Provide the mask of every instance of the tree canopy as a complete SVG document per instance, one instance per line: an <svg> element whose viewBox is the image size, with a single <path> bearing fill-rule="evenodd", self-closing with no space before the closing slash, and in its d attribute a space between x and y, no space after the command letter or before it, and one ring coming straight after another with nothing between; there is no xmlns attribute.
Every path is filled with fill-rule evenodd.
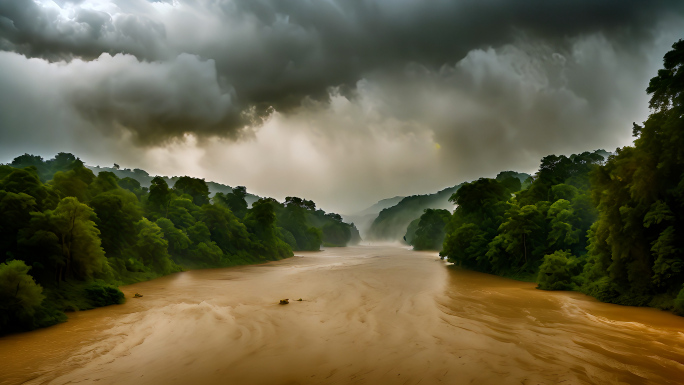
<svg viewBox="0 0 684 385"><path fill-rule="evenodd" d="M0 165L0 255L8 262L0 266L0 299L3 303L0 332L29 329L64 321L64 310L84 309L122 302L123 297L116 286L148 279L190 268L218 267L282 259L293 255L293 250L318 250L322 245L345 246L358 231L354 226L343 222L340 215L317 209L313 201L289 196L283 204L271 198L258 199L249 207L246 198L250 196L243 185L230 190L225 186L213 184L223 189L211 197L208 183L201 179L186 176L178 178L153 177L141 169L128 170L110 169L94 173L72 154L60 153L53 159L45 160L41 157L27 154L17 157L10 165ZM149 182L149 188L143 187L140 180ZM12 283L14 289L2 285Z"/></svg>

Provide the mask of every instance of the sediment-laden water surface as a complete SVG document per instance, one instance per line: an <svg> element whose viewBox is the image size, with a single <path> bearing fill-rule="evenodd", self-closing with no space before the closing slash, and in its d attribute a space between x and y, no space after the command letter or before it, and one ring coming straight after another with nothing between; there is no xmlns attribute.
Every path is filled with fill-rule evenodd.
<svg viewBox="0 0 684 385"><path fill-rule="evenodd" d="M73 314L67 323L42 330L0 338L0 384L318 384L579 384L684 384L684 319L658 310L603 304L577 293L539 291L531 284L446 267L434 253L415 252L398 247L367 246L333 249L309 253L281 261L255 266L185 272L122 288L128 299L126 304ZM290 298L289 305L277 305L284 298ZM144 298L129 298L138 291Z"/></svg>

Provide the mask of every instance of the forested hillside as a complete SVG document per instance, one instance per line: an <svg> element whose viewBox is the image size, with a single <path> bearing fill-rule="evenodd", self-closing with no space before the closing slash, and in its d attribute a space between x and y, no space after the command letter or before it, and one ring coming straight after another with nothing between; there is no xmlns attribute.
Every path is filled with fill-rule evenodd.
<svg viewBox="0 0 684 385"><path fill-rule="evenodd" d="M443 209L425 209L423 214L419 217L413 220L408 226L403 239L417 250L440 250L445 236L445 228L451 217L451 212ZM494 180L501 182L504 187L510 192L517 191L529 187L533 179L529 174L511 171L505 171L499 173ZM451 203L455 203L452 196L448 198ZM469 185L465 183L460 186Z"/></svg>
<svg viewBox="0 0 684 385"><path fill-rule="evenodd" d="M449 202L449 198L461 185L457 185L432 194L408 196L404 198L395 205L382 210L372 224L368 232L367 238L374 240L387 240L394 241L402 239L406 231L408 225L415 219L421 216L426 208L453 210L453 204Z"/></svg>
<svg viewBox="0 0 684 385"><path fill-rule="evenodd" d="M445 237L441 254L458 265L485 272L536 280L541 290L579 290L602 301L626 305L653 306L684 315L684 131L684 42L680 39L664 57L664 66L648 85L651 114L643 125L633 124L634 145L620 148L604 162L606 153L601 151L582 153L568 157L551 155L544 158L529 188L515 192L499 181L484 178L464 185L450 198L458 207L445 225ZM434 229L442 216L426 211L414 233L439 234Z"/></svg>
<svg viewBox="0 0 684 385"><path fill-rule="evenodd" d="M116 286L148 279L190 268L219 267L275 260L292 256L294 250L318 250L321 245L344 246L359 235L354 226L344 223L339 215L318 210L314 202L289 196L283 204L271 198L258 199L248 208L246 188L240 186L225 192L217 192L211 199L208 185L204 180L185 176L172 179L174 183L171 188L164 177L152 177L148 188L132 177L119 178L114 172L102 171L96 175L72 154L62 153L48 160L28 154L18 157L9 165L0 165L0 252L4 263L0 263L0 334L50 325L65 320L64 311L79 310L123 302L123 296Z"/></svg>
<svg viewBox="0 0 684 385"><path fill-rule="evenodd" d="M374 220L369 230L368 235L368 239L394 241L403 239L410 244L418 225L421 216L427 209L436 210L446 210L450 212L454 209L454 202L450 201L450 197L464 184L460 184L440 191L434 194L416 195L403 198L397 203L382 210ZM523 173L507 171L499 174L498 178L505 177L519 180L525 186L531 182L530 175ZM389 199L380 202L389 201Z"/></svg>
<svg viewBox="0 0 684 385"><path fill-rule="evenodd" d="M375 219L382 210L393 206L400 202L405 197L399 196L391 198L383 199L363 210L354 214L343 215L344 220L349 223L355 223L362 235L366 235Z"/></svg>

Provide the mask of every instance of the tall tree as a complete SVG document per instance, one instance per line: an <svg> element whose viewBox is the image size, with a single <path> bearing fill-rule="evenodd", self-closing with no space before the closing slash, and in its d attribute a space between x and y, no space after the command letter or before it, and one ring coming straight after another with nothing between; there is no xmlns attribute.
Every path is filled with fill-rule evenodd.
<svg viewBox="0 0 684 385"><path fill-rule="evenodd" d="M412 244L416 250L441 250L445 234L444 228L451 218L451 214L448 210L426 209L420 219Z"/></svg>
<svg viewBox="0 0 684 385"><path fill-rule="evenodd" d="M5 263L0 263L0 334L20 328L22 323L26 323L31 319L45 297L42 293L43 289L34 280L28 273L31 267L26 265L22 260L12 260Z"/></svg>
<svg viewBox="0 0 684 385"><path fill-rule="evenodd" d="M163 217L166 217L168 213L168 206L172 196L172 194L166 182L163 178L157 176L152 179L149 191L149 196L147 200L149 209L161 213Z"/></svg>
<svg viewBox="0 0 684 385"><path fill-rule="evenodd" d="M138 238L134 248L136 256L147 266L150 266L154 271L163 274L167 274L175 270L175 266L171 260L168 251L168 243L164 238L164 234L159 226L145 218L135 224L138 231Z"/></svg>
<svg viewBox="0 0 684 385"><path fill-rule="evenodd" d="M135 195L122 189L119 189L96 195L89 203L96 213L96 223L101 233L102 246L106 253L107 257L123 257L125 251L133 245L136 241L137 232L135 228L135 223L142 219L142 211L139 206L138 201Z"/></svg>
<svg viewBox="0 0 684 385"><path fill-rule="evenodd" d="M215 198L219 201L227 206L233 213L233 214L239 218L243 218L247 212L248 205L245 199L247 195L246 188L243 186L237 186L231 191L233 192L227 194L217 193Z"/></svg>
<svg viewBox="0 0 684 385"><path fill-rule="evenodd" d="M684 41L679 40L664 57L664 66L650 82L647 91L651 96L650 105L652 113L643 125L634 124L633 133L635 137L634 146L620 149L593 176L593 197L599 209L599 220L592 229L592 239L589 248L590 261L586 268L587 278L583 290L604 300L618 303L644 305L658 294L664 294L674 298L684 282L684 238L677 235L684 233L684 134Z"/></svg>
<svg viewBox="0 0 684 385"><path fill-rule="evenodd" d="M209 189L204 179L194 178L186 176L182 176L176 181L173 188L181 195L183 194L187 194L191 196L194 204L201 207L203 205L209 203Z"/></svg>
<svg viewBox="0 0 684 385"><path fill-rule="evenodd" d="M28 227L31 219L30 212L35 211L36 207L35 199L31 196L23 193L14 193L0 190L0 211L3 215L0 215L0 260L10 259L16 256L17 245L19 232L22 228Z"/></svg>
<svg viewBox="0 0 684 385"><path fill-rule="evenodd" d="M57 277L59 281L72 277L80 279L91 278L96 274L104 271L108 265L99 237L100 233L94 221L95 217L94 211L87 205L79 202L75 197L67 197L62 199L55 210L37 214L33 220L40 220L44 217L49 228L57 237L62 253L62 259Z"/></svg>

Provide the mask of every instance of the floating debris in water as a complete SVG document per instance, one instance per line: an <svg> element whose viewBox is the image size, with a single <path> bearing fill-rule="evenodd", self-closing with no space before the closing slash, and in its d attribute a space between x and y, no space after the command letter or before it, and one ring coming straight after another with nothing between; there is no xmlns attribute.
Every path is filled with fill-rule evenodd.
<svg viewBox="0 0 684 385"><path fill-rule="evenodd" d="M279 304L282 305L290 304L289 303L289 299L281 299Z"/></svg>
<svg viewBox="0 0 684 385"><path fill-rule="evenodd" d="M138 293L135 293L134 296L134 298L140 298L144 296Z"/></svg>

